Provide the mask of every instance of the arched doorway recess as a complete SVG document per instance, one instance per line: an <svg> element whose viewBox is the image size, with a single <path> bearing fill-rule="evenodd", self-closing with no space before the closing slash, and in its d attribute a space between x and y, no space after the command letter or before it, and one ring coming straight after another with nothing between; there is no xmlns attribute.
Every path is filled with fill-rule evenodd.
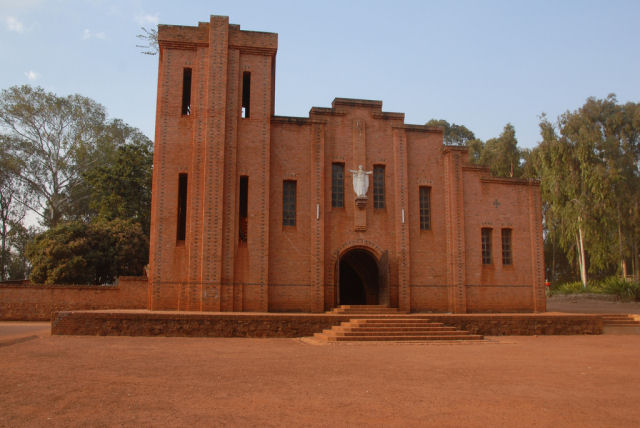
<svg viewBox="0 0 640 428"><path fill-rule="evenodd" d="M342 305L365 305L388 304L388 289L387 285L388 271L388 257L386 251L379 261L369 250L362 248L353 248L342 254L338 261L337 272L338 303Z"/></svg>

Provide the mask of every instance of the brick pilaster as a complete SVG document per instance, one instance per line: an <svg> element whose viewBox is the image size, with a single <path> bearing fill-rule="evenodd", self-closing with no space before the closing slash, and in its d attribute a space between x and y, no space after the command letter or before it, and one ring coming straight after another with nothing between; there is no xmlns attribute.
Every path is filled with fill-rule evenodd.
<svg viewBox="0 0 640 428"><path fill-rule="evenodd" d="M396 257L398 269L398 308L402 311L411 311L410 280L410 248L409 231L408 192L407 185L408 181L407 170L407 144L404 130L400 128L394 128L393 133L394 160L395 178L394 188L395 200L395 211L394 216L396 237L395 241L396 245Z"/></svg>
<svg viewBox="0 0 640 428"><path fill-rule="evenodd" d="M202 229L202 258L201 269L202 275L201 306L199 310L220 311L220 293L222 250L224 151L227 97L228 22L228 17L212 16L210 20L209 33L209 50L207 84L206 134L203 164L203 224L207 226Z"/></svg>
<svg viewBox="0 0 640 428"><path fill-rule="evenodd" d="M324 140L324 124L314 123L312 127L311 173L311 196L310 200L311 204L309 208L311 215L310 229L311 243L310 266L311 266L310 277L311 285L312 289L311 294L311 306L312 312L322 312L324 309L324 296L325 292L324 287L324 227L325 213L323 201L324 193L324 161L325 157L324 153L325 149Z"/></svg>
<svg viewBox="0 0 640 428"><path fill-rule="evenodd" d="M454 313L466 313L466 293L465 286L466 272L464 222L464 210L462 166L464 152L454 147L445 147L444 154L445 207L447 242L447 275L449 291L449 310Z"/></svg>

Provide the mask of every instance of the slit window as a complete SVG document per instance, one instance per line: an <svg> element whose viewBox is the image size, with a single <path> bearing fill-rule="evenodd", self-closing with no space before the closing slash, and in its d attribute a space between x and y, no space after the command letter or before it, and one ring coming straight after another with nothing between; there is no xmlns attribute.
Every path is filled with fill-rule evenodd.
<svg viewBox="0 0 640 428"><path fill-rule="evenodd" d="M184 68L183 73L183 81L182 104L182 115L185 116L190 115L191 111L191 90L192 68Z"/></svg>
<svg viewBox="0 0 640 428"><path fill-rule="evenodd" d="M332 207L344 207L344 164L340 163L332 163Z"/></svg>
<svg viewBox="0 0 640 428"><path fill-rule="evenodd" d="M250 110L251 78L251 72L243 72L242 87L242 118L250 118Z"/></svg>
<svg viewBox="0 0 640 428"><path fill-rule="evenodd" d="M296 180L285 180L283 183L283 226L296 226Z"/></svg>
<svg viewBox="0 0 640 428"><path fill-rule="evenodd" d="M492 263L492 228L482 228L481 231L482 258L482 265L488 265Z"/></svg>
<svg viewBox="0 0 640 428"><path fill-rule="evenodd" d="M187 208L187 189L188 183L187 179L188 177L186 173L179 173L178 194L178 200L177 223L177 241L184 241L186 237L186 230Z"/></svg>
<svg viewBox="0 0 640 428"><path fill-rule="evenodd" d="M240 192L239 197L239 242L243 243L247 243L248 227L248 176L240 176L240 184L239 188Z"/></svg>
<svg viewBox="0 0 640 428"><path fill-rule="evenodd" d="M507 228L506 229L502 229L501 233L502 249L502 265L512 265L513 262L512 257L512 230Z"/></svg>
<svg viewBox="0 0 640 428"><path fill-rule="evenodd" d="M431 188L427 186L419 186L419 198L420 230L430 230L431 228L430 222L431 218L430 213L430 192Z"/></svg>
<svg viewBox="0 0 640 428"><path fill-rule="evenodd" d="M373 172L373 188L374 204L374 208L379 209L383 209L385 206L385 165L374 165Z"/></svg>

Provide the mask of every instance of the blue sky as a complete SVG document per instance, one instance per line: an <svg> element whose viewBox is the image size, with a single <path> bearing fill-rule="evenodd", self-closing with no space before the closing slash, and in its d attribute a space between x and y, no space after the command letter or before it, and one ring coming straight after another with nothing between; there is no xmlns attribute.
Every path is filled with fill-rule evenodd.
<svg viewBox="0 0 640 428"><path fill-rule="evenodd" d="M157 79L157 58L140 54L136 37L141 27L159 24L196 25L213 14L230 16L230 21L247 30L279 33L276 79L276 115L306 116L311 106L329 106L335 96L383 100L383 110L405 112L407 123L422 123L436 117L467 126L482 140L498 136L507 122L513 123L521 147L534 147L539 140L538 117L543 112L554 119L564 111L579 108L590 95L601 98L615 92L620 102L640 102L640 1L338 1L142 1L0 0L0 88L32 83L63 96L75 92L92 98L104 105L111 117L121 118L153 138Z"/></svg>

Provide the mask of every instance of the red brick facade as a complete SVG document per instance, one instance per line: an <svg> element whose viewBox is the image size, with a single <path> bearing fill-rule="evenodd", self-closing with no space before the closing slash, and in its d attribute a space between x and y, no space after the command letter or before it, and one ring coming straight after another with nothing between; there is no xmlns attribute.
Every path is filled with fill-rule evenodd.
<svg viewBox="0 0 640 428"><path fill-rule="evenodd" d="M156 310L237 311L290 311L321 312L341 304L387 304L410 312L481 312L545 311L540 195L538 183L521 180L492 178L487 170L468 164L466 148L444 146L441 129L404 124L404 113L383 112L381 101L335 98L331 108L312 107L307 118L274 116L276 34L244 31L224 17L214 16L195 27L159 25L160 48L151 228L149 308ZM367 196L356 201L351 172L360 165L370 172Z"/></svg>

